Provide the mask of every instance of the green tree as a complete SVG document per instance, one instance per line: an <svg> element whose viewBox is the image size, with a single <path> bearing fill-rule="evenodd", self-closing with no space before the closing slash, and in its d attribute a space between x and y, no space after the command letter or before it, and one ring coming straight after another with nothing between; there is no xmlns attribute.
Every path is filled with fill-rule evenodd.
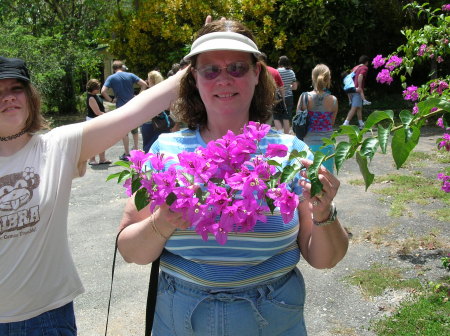
<svg viewBox="0 0 450 336"><path fill-rule="evenodd" d="M100 13L106 12L108 2L104 0L63 0L59 1L45 0L5 0L0 3L0 9L2 13L0 20L2 55L13 57L20 57L26 60L29 65L34 80L44 96L44 106L47 112L66 114L76 113L76 94L83 90L86 74L99 75L98 67L100 59L95 51L98 39L104 34L103 23Z"/></svg>

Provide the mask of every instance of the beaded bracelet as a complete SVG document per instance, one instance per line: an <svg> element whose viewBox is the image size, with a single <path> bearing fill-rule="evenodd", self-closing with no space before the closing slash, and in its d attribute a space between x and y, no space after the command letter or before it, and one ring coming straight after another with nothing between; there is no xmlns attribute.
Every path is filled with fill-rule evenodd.
<svg viewBox="0 0 450 336"><path fill-rule="evenodd" d="M170 238L165 236L158 230L158 228L156 226L155 219L155 215L152 215L151 222L151 226L153 230L158 236L167 241Z"/></svg>

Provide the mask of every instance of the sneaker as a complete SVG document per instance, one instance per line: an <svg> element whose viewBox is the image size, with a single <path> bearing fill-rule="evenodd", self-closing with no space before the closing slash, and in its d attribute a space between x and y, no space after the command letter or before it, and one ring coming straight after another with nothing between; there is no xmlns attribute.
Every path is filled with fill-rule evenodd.
<svg viewBox="0 0 450 336"><path fill-rule="evenodd" d="M365 126L365 124L364 123L360 123L358 127L359 127L359 130L362 130Z"/></svg>
<svg viewBox="0 0 450 336"><path fill-rule="evenodd" d="M119 159L123 161L129 161L128 157L129 155L128 153L128 155L124 153L123 155L119 156Z"/></svg>
<svg viewBox="0 0 450 336"><path fill-rule="evenodd" d="M371 102L367 100L363 100L363 105L371 105Z"/></svg>

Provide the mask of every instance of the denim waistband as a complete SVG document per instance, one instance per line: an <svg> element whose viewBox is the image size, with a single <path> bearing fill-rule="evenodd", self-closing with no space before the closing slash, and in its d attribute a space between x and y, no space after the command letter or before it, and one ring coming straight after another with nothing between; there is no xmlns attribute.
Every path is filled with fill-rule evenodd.
<svg viewBox="0 0 450 336"><path fill-rule="evenodd" d="M260 283L255 284L242 287L234 288L218 288L203 286L175 277L161 270L161 276L170 284L174 284L179 291L184 289L191 292L196 292L200 295L216 294L221 293L236 294L234 295L244 294L253 296L259 294L258 288L270 286L274 289L277 289L283 285L290 277L292 272L300 272L296 267L282 275L277 277Z"/></svg>

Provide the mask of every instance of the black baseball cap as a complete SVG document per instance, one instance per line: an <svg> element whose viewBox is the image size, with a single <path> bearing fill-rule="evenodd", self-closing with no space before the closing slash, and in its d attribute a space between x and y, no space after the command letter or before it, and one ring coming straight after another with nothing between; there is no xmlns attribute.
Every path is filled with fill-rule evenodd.
<svg viewBox="0 0 450 336"><path fill-rule="evenodd" d="M29 72L26 66L26 64L22 59L16 58L9 58L0 56L0 79L9 79L13 78L22 80L26 81L30 81L30 77Z"/></svg>

